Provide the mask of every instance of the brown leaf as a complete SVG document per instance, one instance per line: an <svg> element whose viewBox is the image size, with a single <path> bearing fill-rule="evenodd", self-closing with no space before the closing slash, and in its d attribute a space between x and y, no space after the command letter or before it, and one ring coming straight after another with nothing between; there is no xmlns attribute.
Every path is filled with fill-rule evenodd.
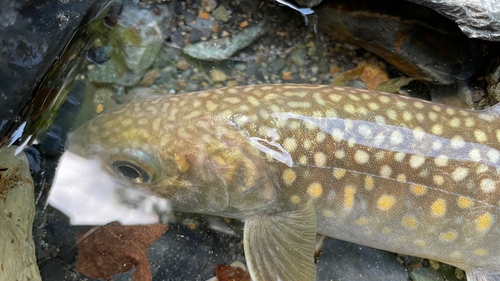
<svg viewBox="0 0 500 281"><path fill-rule="evenodd" d="M112 222L104 226L88 230L79 235L77 242L79 250L78 255L77 270L89 277L110 280L115 274L128 271L135 265L135 272L133 275L133 281L148 281L152 280L149 264L147 260L147 250L168 228L167 224L129 226L123 226L118 222Z"/></svg>
<svg viewBox="0 0 500 281"><path fill-rule="evenodd" d="M249 273L240 268L234 267L233 267L229 265L218 264L217 266L216 264L216 274L218 281L251 281L251 279Z"/></svg>

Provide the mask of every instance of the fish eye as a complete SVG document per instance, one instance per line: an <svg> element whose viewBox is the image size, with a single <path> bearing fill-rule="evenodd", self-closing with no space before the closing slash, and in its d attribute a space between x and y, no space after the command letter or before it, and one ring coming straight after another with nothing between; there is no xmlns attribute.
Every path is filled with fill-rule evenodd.
<svg viewBox="0 0 500 281"><path fill-rule="evenodd" d="M127 161L116 161L112 164L116 172L124 177L129 180L136 183L147 183L151 181L151 177L150 176L146 171L135 164Z"/></svg>

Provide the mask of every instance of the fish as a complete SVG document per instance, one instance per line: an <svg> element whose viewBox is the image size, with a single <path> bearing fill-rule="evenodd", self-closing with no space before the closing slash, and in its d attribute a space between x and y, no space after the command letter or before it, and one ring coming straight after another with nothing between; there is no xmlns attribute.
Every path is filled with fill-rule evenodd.
<svg viewBox="0 0 500 281"><path fill-rule="evenodd" d="M69 139L68 149L84 157L99 159L104 169L123 184L169 200L173 210L234 218L244 221L244 250L251 278L256 281L293 280L317 280L314 261L316 233L335 238L393 252L437 260L464 269L469 280L500 280L500 182L500 106L496 105L484 110L468 110L434 103L410 97L362 89L324 85L278 84L225 88L146 99L126 104L98 116L73 132Z"/></svg>

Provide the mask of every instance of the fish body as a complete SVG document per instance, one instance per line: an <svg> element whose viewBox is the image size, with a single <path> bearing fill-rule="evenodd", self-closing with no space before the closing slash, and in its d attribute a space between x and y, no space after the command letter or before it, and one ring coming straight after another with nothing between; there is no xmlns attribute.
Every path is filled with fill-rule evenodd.
<svg viewBox="0 0 500 281"><path fill-rule="evenodd" d="M469 280L499 280L500 269L499 180L500 142L499 108L495 106L483 111L470 111L402 96L367 90L319 85L263 85L220 89L156 98L130 103L97 117L76 131L70 138L69 148L83 155L99 157L108 171L129 186L141 188L170 200L174 209L236 218L245 221L245 251L251 275L254 280L315 280L315 269L313 257L316 233L385 250L438 260L464 269Z"/></svg>

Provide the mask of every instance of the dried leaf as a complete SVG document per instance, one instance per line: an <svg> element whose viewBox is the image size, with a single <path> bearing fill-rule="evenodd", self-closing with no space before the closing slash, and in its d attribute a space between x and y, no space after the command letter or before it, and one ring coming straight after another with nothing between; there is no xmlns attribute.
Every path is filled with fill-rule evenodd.
<svg viewBox="0 0 500 281"><path fill-rule="evenodd" d="M235 267L228 265L227 265L220 264L216 265L216 272L217 280L220 281L252 281L248 272L240 268Z"/></svg>
<svg viewBox="0 0 500 281"><path fill-rule="evenodd" d="M78 255L77 270L89 277L111 280L115 274L129 271L135 265L135 272L133 275L133 281L148 281L152 280L151 274L147 257L147 250L168 228L167 224L129 226L123 226L118 222L113 222L104 226L88 230L79 235L78 240Z"/></svg>

